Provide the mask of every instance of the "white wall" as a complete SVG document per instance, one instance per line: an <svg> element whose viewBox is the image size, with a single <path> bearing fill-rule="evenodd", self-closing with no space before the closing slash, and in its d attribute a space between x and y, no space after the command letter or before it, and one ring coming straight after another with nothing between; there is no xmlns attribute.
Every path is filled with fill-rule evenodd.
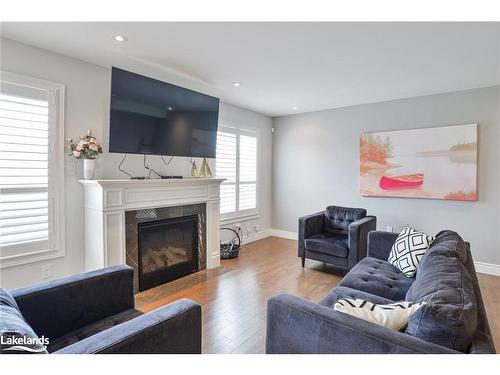
<svg viewBox="0 0 500 375"><path fill-rule="evenodd" d="M48 51L26 45L7 39L0 39L0 69L29 76L66 84L65 121L65 138L76 138L88 128L94 129L95 135L101 140L106 152L109 119L110 69L81 61ZM66 192L66 257L8 268L0 269L0 286L9 289L36 283L41 281L41 264L53 263L53 278L84 271L83 215L82 210L83 196L81 187L77 181L82 175L82 161L71 159L66 160L65 176ZM261 129L262 139L261 172L262 182L259 188L260 205L260 216L252 224L257 224L261 230L269 229L271 221L271 156L272 144L271 133L272 121L269 117L225 103L220 104L220 119L250 125ZM128 178L116 168L123 155L104 153L97 163L97 175L101 178ZM159 157L147 157L152 167L166 174L177 174L187 176L191 170L187 158L175 158L170 166L166 169ZM128 157L123 167L135 174L144 174L142 155L133 155ZM162 77L156 68L150 75L156 78L168 80L168 76ZM136 71L142 74L148 74L148 66L138 66ZM76 174L71 171L76 170Z"/></svg>
<svg viewBox="0 0 500 375"><path fill-rule="evenodd" d="M319 211L332 204L365 208L378 217L378 228L384 230L388 225L398 230L407 222L433 235L443 229L455 230L470 242L474 260L500 265L500 86L495 87L392 101L282 117L274 119L275 133L273 137L273 194L272 225L274 229L296 232L298 217ZM470 123L479 123L479 161L478 170L479 202L464 202L418 199L363 197L359 195L359 137L362 132L438 126Z"/></svg>

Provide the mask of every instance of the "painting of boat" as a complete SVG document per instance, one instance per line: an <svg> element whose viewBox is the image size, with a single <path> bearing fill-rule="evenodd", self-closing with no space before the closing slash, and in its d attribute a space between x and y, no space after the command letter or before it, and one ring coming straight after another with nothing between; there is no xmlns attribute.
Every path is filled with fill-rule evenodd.
<svg viewBox="0 0 500 375"><path fill-rule="evenodd" d="M424 173L417 173L415 174L404 175L398 176L387 176L383 175L380 179L379 184L380 188L386 190L392 190L410 188L414 188L422 186L424 181Z"/></svg>
<svg viewBox="0 0 500 375"><path fill-rule="evenodd" d="M361 196L456 200L463 201L478 201L477 178L478 124L472 124L460 125L383 131L365 133L361 134L359 149L360 154L359 173L360 179L359 184Z"/></svg>

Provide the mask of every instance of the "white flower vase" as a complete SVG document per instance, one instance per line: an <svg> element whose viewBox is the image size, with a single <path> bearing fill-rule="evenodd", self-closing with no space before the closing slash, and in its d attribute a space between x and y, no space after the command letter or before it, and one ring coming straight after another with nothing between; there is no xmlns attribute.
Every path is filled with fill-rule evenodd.
<svg viewBox="0 0 500 375"><path fill-rule="evenodd" d="M95 159L84 159L83 167L84 177L85 180L89 180L94 178L95 166Z"/></svg>

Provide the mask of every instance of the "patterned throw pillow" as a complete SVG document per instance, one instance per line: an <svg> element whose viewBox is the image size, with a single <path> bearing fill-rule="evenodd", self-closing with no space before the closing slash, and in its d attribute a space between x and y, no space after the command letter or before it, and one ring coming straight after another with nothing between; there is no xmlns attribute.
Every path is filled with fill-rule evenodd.
<svg viewBox="0 0 500 375"><path fill-rule="evenodd" d="M429 236L422 232L405 225L393 245L387 261L396 267L408 277L414 277L421 258L425 252L431 245L435 238Z"/></svg>
<svg viewBox="0 0 500 375"><path fill-rule="evenodd" d="M376 304L360 299L349 299L339 299L334 306L334 310L365 320L390 329L401 330L406 327L410 318L425 302L419 303L412 303L403 301L384 305Z"/></svg>

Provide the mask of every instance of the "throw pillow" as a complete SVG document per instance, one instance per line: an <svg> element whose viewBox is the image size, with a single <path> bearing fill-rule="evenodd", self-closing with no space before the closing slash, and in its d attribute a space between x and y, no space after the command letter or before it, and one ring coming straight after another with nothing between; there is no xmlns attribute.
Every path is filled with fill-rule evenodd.
<svg viewBox="0 0 500 375"><path fill-rule="evenodd" d="M349 299L339 299L334 306L334 310L371 322L384 327L396 330L401 330L406 327L410 318L424 303L398 302L390 304L376 304L360 299Z"/></svg>
<svg viewBox="0 0 500 375"><path fill-rule="evenodd" d="M422 232L405 225L396 240L392 247L387 261L393 265L401 271L408 277L414 277L421 258L433 242L434 238L429 236Z"/></svg>
<svg viewBox="0 0 500 375"><path fill-rule="evenodd" d="M1 338L0 351L1 354L13 353L47 353L46 348L47 340L43 335L40 339L25 321L14 298L6 291L0 288L0 334Z"/></svg>

